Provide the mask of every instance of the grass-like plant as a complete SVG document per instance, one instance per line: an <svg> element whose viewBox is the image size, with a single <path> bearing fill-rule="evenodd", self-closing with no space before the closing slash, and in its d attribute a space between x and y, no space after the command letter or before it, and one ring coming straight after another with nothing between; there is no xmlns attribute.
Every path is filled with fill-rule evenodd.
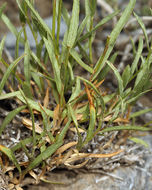
<svg viewBox="0 0 152 190"><path fill-rule="evenodd" d="M5 5L0 9L0 17L16 37L15 60L10 64L6 63L2 56L5 40L5 36L0 43L0 61L6 68L5 74L1 69L3 76L0 83L0 100L12 98L18 102L18 107L7 115L0 127L0 135L5 132L5 128L18 113L25 111L31 115L28 119L23 118L22 122L32 130L31 136L22 140L13 147L5 147L0 144L0 151L7 155L17 168L22 177L41 163L43 167L47 165L46 160L55 154L61 146L65 144L64 140L68 132L72 127L73 133L77 133L77 140L75 143L79 152L97 135L102 135L106 132L122 130L135 130L146 131L151 129L147 125L143 126L134 125L133 118L152 110L148 109L138 112L130 114L132 108L141 95L149 91L152 85L151 77L152 65L152 47L149 42L145 27L139 17L134 13L137 20L143 30L148 52L147 56L142 56L144 40L142 36L140 37L137 49L134 49L134 59L132 63L126 66L122 74L117 69L114 64L117 55L113 50L116 41L120 33L130 17L133 11L136 0L131 0L126 8L122 13L120 18L111 33L107 38L104 50L96 63L93 62L93 42L95 35L97 29L109 21L115 16L119 14L118 10L101 20L98 24L94 26L94 19L96 8L96 0L85 0L85 16L81 23L79 20L79 11L80 9L79 0L73 0L73 5L72 14L70 15L61 0L53 0L53 13L52 26L49 28L34 8L34 0L16 0L19 8L20 19L22 26L22 30L18 31L3 12ZM112 70L118 82L118 88L110 94L102 92L100 87L111 69ZM18 162L15 156L17 151L22 151L29 157L24 172L21 169L22 164ZM30 48L25 26L28 23L35 40L36 52L33 52ZM61 19L63 19L67 27L62 43L60 40L60 31ZM74 73L79 68L87 72L89 77L85 78ZM21 42L24 46L24 54L19 57L19 45ZM18 73L18 65L23 64L23 73ZM8 85L11 92L7 93L3 91L5 85ZM39 121L42 127L37 126L36 121ZM31 145L30 149L27 148L27 144ZM37 39L39 34L42 40ZM134 81L132 86L127 85ZM105 120L107 124L103 127Z"/></svg>

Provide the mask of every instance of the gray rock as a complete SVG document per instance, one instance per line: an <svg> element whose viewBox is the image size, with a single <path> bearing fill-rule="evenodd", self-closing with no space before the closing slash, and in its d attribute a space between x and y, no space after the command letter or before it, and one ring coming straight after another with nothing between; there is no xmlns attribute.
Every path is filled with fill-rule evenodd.
<svg viewBox="0 0 152 190"><path fill-rule="evenodd" d="M5 45L8 50L12 56L13 57L14 57L16 42L16 37L10 32L9 32L6 37L6 40ZM33 37L32 33L29 27L30 26L26 26L26 30L28 39L30 44L31 49L35 50L35 41ZM60 38L62 39L67 28L66 25L62 19L60 29ZM45 21L45 22L50 28L51 30L52 24L52 17L50 17L43 20ZM20 43L19 55L21 55L23 53L24 49L23 45L21 44ZM39 34L38 37L38 42L39 42L41 38ZM19 27L18 26L17 31L20 31L21 29L21 27ZM23 38L23 33L22 36Z"/></svg>

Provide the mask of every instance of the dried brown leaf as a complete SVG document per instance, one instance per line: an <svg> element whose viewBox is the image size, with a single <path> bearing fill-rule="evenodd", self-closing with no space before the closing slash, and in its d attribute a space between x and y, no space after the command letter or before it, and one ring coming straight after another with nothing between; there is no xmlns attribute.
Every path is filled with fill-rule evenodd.
<svg viewBox="0 0 152 190"><path fill-rule="evenodd" d="M88 160L86 160L80 164L74 165L72 165L68 163L64 163L68 168L72 169L76 169L81 168L87 164Z"/></svg>
<svg viewBox="0 0 152 190"><path fill-rule="evenodd" d="M32 121L31 120L26 118L22 118L22 122L28 129L32 130L33 129L32 126ZM39 125L40 124L35 123L35 132L39 134L40 134L44 131L43 130ZM48 136L45 137L46 141L50 143L50 140Z"/></svg>
<svg viewBox="0 0 152 190"><path fill-rule="evenodd" d="M39 179L38 175L34 174L36 173L34 172L32 171L33 170L29 171L29 173L35 180L37 185L39 183Z"/></svg>
<svg viewBox="0 0 152 190"><path fill-rule="evenodd" d="M56 127L58 119L59 119L59 111L60 107L58 103L54 110L53 115L53 126Z"/></svg>
<svg viewBox="0 0 152 190"><path fill-rule="evenodd" d="M71 142L70 142L62 146L57 150L55 154L61 154L62 153L73 146L74 146L78 143L75 141Z"/></svg>
<svg viewBox="0 0 152 190"><path fill-rule="evenodd" d="M46 92L44 99L44 100L43 104L45 108L47 108L49 104L49 87L47 87Z"/></svg>
<svg viewBox="0 0 152 190"><path fill-rule="evenodd" d="M16 190L25 190L19 186L21 185L17 185L15 186Z"/></svg>
<svg viewBox="0 0 152 190"><path fill-rule="evenodd" d="M72 154L70 158L68 158L65 162L65 164L70 164L72 162L77 161L83 158L107 158L112 157L122 152L124 150L119 150L117 151L112 153L106 154L97 154L83 153L78 153Z"/></svg>

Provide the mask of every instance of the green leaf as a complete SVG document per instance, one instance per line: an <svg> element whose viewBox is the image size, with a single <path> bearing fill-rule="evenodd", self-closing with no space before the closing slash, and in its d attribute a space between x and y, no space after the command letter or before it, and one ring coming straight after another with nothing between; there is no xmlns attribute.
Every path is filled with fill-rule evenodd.
<svg viewBox="0 0 152 190"><path fill-rule="evenodd" d="M41 26L44 30L44 31L48 33L51 37L52 39L52 34L50 29L44 21L40 16L36 10L35 10L33 6L30 2L29 0L25 0L26 3L32 12L34 14L37 21L35 22L39 22L37 23L41 25Z"/></svg>
<svg viewBox="0 0 152 190"><path fill-rule="evenodd" d="M55 143L46 148L46 150L37 156L29 165L23 173L24 176L28 171L29 171L36 167L37 166L43 161L50 157L51 157L52 154L61 146L62 146L63 142L63 140L68 129L71 122L71 119L69 119L69 120L60 133Z"/></svg>
<svg viewBox="0 0 152 190"><path fill-rule="evenodd" d="M52 32L53 42L55 40L55 36L56 22L56 0L53 0L53 11L52 24Z"/></svg>
<svg viewBox="0 0 152 190"><path fill-rule="evenodd" d="M107 103L115 97L115 93L111 93L113 94L109 94L103 97L104 103L106 104Z"/></svg>
<svg viewBox="0 0 152 190"><path fill-rule="evenodd" d="M20 61L25 55L24 53L22 56L21 56L12 63L10 64L5 73L0 83L0 93L1 95L4 86L8 78L13 70Z"/></svg>
<svg viewBox="0 0 152 190"><path fill-rule="evenodd" d="M50 140L50 142L54 142L55 140L50 130L50 126L49 128L50 122L50 118L43 109L43 107L41 107L41 114L43 118L43 126L44 130L43 131L45 136L48 136Z"/></svg>
<svg viewBox="0 0 152 190"><path fill-rule="evenodd" d="M69 26L70 20L70 16L67 10L64 5L63 3L62 5L62 15L63 19L67 26Z"/></svg>
<svg viewBox="0 0 152 190"><path fill-rule="evenodd" d="M39 91L42 95L44 92L44 84L42 79L41 81L42 77L41 79L40 75L38 75L38 72L32 72L31 74L33 79L34 79L35 82L39 89Z"/></svg>
<svg viewBox="0 0 152 190"><path fill-rule="evenodd" d="M67 62L66 61L67 54L68 56L69 54L69 50L67 46L66 46L68 34L68 30L64 33L64 37L62 43L62 49L59 61L60 64L63 63Z"/></svg>
<svg viewBox="0 0 152 190"><path fill-rule="evenodd" d="M18 33L18 32L15 26L13 25L8 17L2 13L1 18L11 32L12 33L16 36L17 39ZM24 43L24 39L22 38L20 38L20 41L23 45Z"/></svg>
<svg viewBox="0 0 152 190"><path fill-rule="evenodd" d="M57 3L56 7L57 17L57 34L56 37L57 35L56 39L58 40L56 40L58 51L59 53L59 45L60 31L61 20L62 6L62 0L57 0L56 5Z"/></svg>
<svg viewBox="0 0 152 190"><path fill-rule="evenodd" d="M3 21L12 33L17 37L18 33L16 27L14 26L6 15L2 14L1 17Z"/></svg>
<svg viewBox="0 0 152 190"><path fill-rule="evenodd" d="M85 9L86 15L90 15L88 16L93 17L95 13L96 9L96 0L85 0Z"/></svg>
<svg viewBox="0 0 152 190"><path fill-rule="evenodd" d="M124 88L123 85L123 81L118 71L114 66L113 64L108 61L107 62L107 63L114 72L115 75L118 81L118 85L120 97L121 95L122 97Z"/></svg>
<svg viewBox="0 0 152 190"><path fill-rule="evenodd" d="M144 23L142 21L134 11L133 13L137 20L140 26L143 31L145 37L146 43L148 49L149 51L149 44L148 37Z"/></svg>
<svg viewBox="0 0 152 190"><path fill-rule="evenodd" d="M110 68L108 64L106 64L103 68L99 74L97 78L98 80L98 82L104 80L109 72L110 70ZM113 65L117 57L118 53L116 52L110 57L110 61Z"/></svg>
<svg viewBox="0 0 152 190"><path fill-rule="evenodd" d="M101 130L99 134L101 134L107 132L116 131L127 130L131 130L144 131L148 131L152 130L152 128L150 128L139 126L129 126L126 125L122 126L117 126L105 128L106 129Z"/></svg>
<svg viewBox="0 0 152 190"><path fill-rule="evenodd" d="M95 129L96 119L96 111L93 105L90 105L90 119L89 126L87 131L87 135L85 140L83 144L83 145L88 143L94 136Z"/></svg>
<svg viewBox="0 0 152 190"><path fill-rule="evenodd" d="M26 102L24 98L22 96L20 92L21 91L17 91L15 92L14 92L6 94L1 94L0 96L0 100L11 98L16 97L25 104L26 104ZM37 110L37 111L41 112L41 109L38 103L39 102L36 102L28 98L27 99L31 107L31 109ZM53 111L50 110L45 108L46 107L43 108L48 115L49 116L52 118L53 118Z"/></svg>
<svg viewBox="0 0 152 190"><path fill-rule="evenodd" d="M81 59L79 55L76 51L77 50L71 49L70 51L70 55L76 60L79 65L81 65L81 67L82 67L86 70L91 73L93 73L93 69L89 66L84 63Z"/></svg>
<svg viewBox="0 0 152 190"><path fill-rule="evenodd" d="M21 169L19 164L12 151L12 150L2 145L0 145L0 151L2 152L9 157L9 158L14 164L18 170L21 175Z"/></svg>
<svg viewBox="0 0 152 190"><path fill-rule="evenodd" d="M41 112L41 109L38 103L28 98L27 99L31 108L32 109L36 110L40 112ZM51 117L53 118L53 111L52 111L48 109L44 108L45 112ZM19 96L16 97L21 101L26 104L26 102L22 96L21 97L21 93Z"/></svg>
<svg viewBox="0 0 152 190"><path fill-rule="evenodd" d="M139 116L145 114L149 112L152 112L152 108L147 108L149 109L145 109L132 113L130 116L130 118L138 117Z"/></svg>
<svg viewBox="0 0 152 190"><path fill-rule="evenodd" d="M25 28L22 28L17 35L16 40L15 53L15 58L17 59L19 55L19 44L21 40L21 35L24 29Z"/></svg>
<svg viewBox="0 0 152 190"><path fill-rule="evenodd" d="M119 105L117 106L113 109L114 114L113 114L111 119L110 119L109 123L112 123L118 116L120 112L120 106Z"/></svg>
<svg viewBox="0 0 152 190"><path fill-rule="evenodd" d="M92 16L91 11L91 4L90 0L85 0L85 12L86 16L89 16L89 19L87 21L87 31L90 31L91 19Z"/></svg>
<svg viewBox="0 0 152 190"><path fill-rule="evenodd" d="M26 15L27 11L27 7L24 1L21 2L20 0L16 0L17 4L19 8L19 17L22 24L26 24L27 16Z"/></svg>
<svg viewBox="0 0 152 190"><path fill-rule="evenodd" d="M128 20L132 12L136 2L136 0L130 0L130 2L122 14L122 15L119 20L115 27L111 33L109 38L107 39L107 43L105 47L105 49L103 53L100 57L94 69L95 73L93 76L92 80L96 80L95 79L98 75L105 64L112 51L116 40L121 31Z"/></svg>
<svg viewBox="0 0 152 190"><path fill-rule="evenodd" d="M30 138L25 138L24 140L20 140L20 142L19 142L15 145L12 147L11 148L12 152L16 152L15 151L22 148L22 145L24 145L24 146L28 144L33 142L33 137L28 137ZM36 140L39 140L41 136L40 135L36 135Z"/></svg>
<svg viewBox="0 0 152 190"><path fill-rule="evenodd" d="M9 113L5 118L0 127L0 137L5 128L12 120L17 114L26 108L26 105L25 105L23 106L22 106L18 108L17 108Z"/></svg>
<svg viewBox="0 0 152 190"><path fill-rule="evenodd" d="M135 92L134 94L133 92L129 94L131 94L131 97L125 102L128 104L135 104L133 103L137 101L138 98L139 100L139 96L140 97L146 93L150 91L151 90L148 90L144 91L140 93L139 94Z"/></svg>
<svg viewBox="0 0 152 190"><path fill-rule="evenodd" d="M53 144L46 148L46 150L37 156L29 165L23 173L23 175L24 175L34 168L36 167L42 162L48 158L52 156L51 155L64 143L61 141L59 142L57 142Z"/></svg>
<svg viewBox="0 0 152 190"><path fill-rule="evenodd" d="M35 52L30 51L31 56L37 64L36 66L39 66L43 71L44 72L51 78L50 74L49 73L42 63L41 62L39 58L33 53ZM54 81L53 78L52 80Z"/></svg>
<svg viewBox="0 0 152 190"><path fill-rule="evenodd" d="M3 12L6 7L7 3L6 3L2 4L2 6L0 8L0 19L1 17Z"/></svg>
<svg viewBox="0 0 152 190"><path fill-rule="evenodd" d="M41 59L41 56L43 55L41 55L43 51L44 43L43 39L42 38L38 44L37 42L36 49L36 54L39 59Z"/></svg>
<svg viewBox="0 0 152 190"><path fill-rule="evenodd" d="M36 146L36 137L35 126L35 122L34 115L31 105L28 100L28 99L25 95L23 91L19 88L19 90L21 94L21 95L25 101L27 105L28 109L32 119L32 126L33 140L32 157L33 155L34 157L34 151L35 151L34 147Z"/></svg>
<svg viewBox="0 0 152 190"><path fill-rule="evenodd" d="M76 129L78 136L78 142L77 147L78 149L82 147L82 137L79 131L79 126L76 116L76 112L73 110L71 105L69 103L68 108L68 118L71 118L73 121L76 128Z"/></svg>
<svg viewBox="0 0 152 190"><path fill-rule="evenodd" d="M26 97L31 98L29 99L33 99L32 91L31 90L30 83L29 83L25 81L22 83L22 85L23 91Z"/></svg>
<svg viewBox="0 0 152 190"><path fill-rule="evenodd" d="M81 37L76 40L79 42L81 42L85 40L89 37L98 29L113 18L115 16L120 12L118 11L113 12L115 13L110 14L104 18L90 31L85 34ZM86 19L88 19L87 16ZM79 33L79 30L78 31Z"/></svg>
<svg viewBox="0 0 152 190"><path fill-rule="evenodd" d="M80 80L77 76L76 80L76 84L75 87L72 88L72 93L70 98L68 102L69 103L73 101L74 99L75 101L76 96L77 98L81 91L81 87Z"/></svg>
<svg viewBox="0 0 152 190"><path fill-rule="evenodd" d="M87 51L86 47L82 45L78 42L77 45L79 49L79 52L81 52L81 55L80 56L85 59L85 63L86 61L88 65L93 65L93 63L90 58Z"/></svg>
<svg viewBox="0 0 152 190"><path fill-rule="evenodd" d="M126 87L128 83L130 78L131 70L130 65L127 65L124 70L122 75L122 79L124 88Z"/></svg>
<svg viewBox="0 0 152 190"><path fill-rule="evenodd" d="M136 78L135 84L133 90L132 95L131 93L131 98L136 96L143 92L144 91L148 89L145 89L147 83L150 79L150 72L146 64L146 62L144 66L142 69L141 69Z"/></svg>
<svg viewBox="0 0 152 190"><path fill-rule="evenodd" d="M68 67L70 78L70 82L69 80L70 85L72 85L74 81L75 77L74 76L73 69L69 61L68 63Z"/></svg>
<svg viewBox="0 0 152 190"><path fill-rule="evenodd" d="M49 41L44 37L43 39L48 53L50 60L52 64L54 75L56 84L59 94L61 94L62 88L62 84L60 76L60 70L57 59L56 58L54 50L52 43L49 42L51 41Z"/></svg>
<svg viewBox="0 0 152 190"><path fill-rule="evenodd" d="M149 147L148 143L147 143L143 140L139 138L131 137L127 138L134 142L138 144L140 144L146 147L147 149Z"/></svg>
<svg viewBox="0 0 152 190"><path fill-rule="evenodd" d="M79 39L79 38L83 31L86 25L87 21L89 17L87 16L85 16L85 17L81 23L78 29L77 34L76 40Z"/></svg>
<svg viewBox="0 0 152 190"><path fill-rule="evenodd" d="M4 36L1 41L0 46L0 61L2 57L2 54L5 42L6 38L6 36Z"/></svg>
<svg viewBox="0 0 152 190"><path fill-rule="evenodd" d="M140 36L139 40L138 49L136 53L136 55L131 67L131 73L133 74L137 68L137 65L141 56L143 48L143 38Z"/></svg>
<svg viewBox="0 0 152 190"><path fill-rule="evenodd" d="M0 96L0 100L2 100L12 98L16 96L16 97L21 94L20 93L19 91L14 91L16 92L13 92L5 94L1 94Z"/></svg>
<svg viewBox="0 0 152 190"><path fill-rule="evenodd" d="M77 32L79 24L79 0L74 0L73 3L73 7L72 14L70 22L69 30L67 40L67 46L71 48L72 48L75 42L77 36Z"/></svg>
<svg viewBox="0 0 152 190"><path fill-rule="evenodd" d="M25 54L26 54L24 58L24 73L26 82L30 84L31 75L30 66L30 50L29 43L27 40L25 43Z"/></svg>
<svg viewBox="0 0 152 190"><path fill-rule="evenodd" d="M86 16L88 16L88 18L86 28L89 33L93 28L93 25L94 15L96 8L96 0L90 0L92 1L88 0L85 0L85 6ZM93 34L89 36L88 40L89 56L89 57L91 61L93 60L93 56L92 45L95 35L95 33L93 33Z"/></svg>

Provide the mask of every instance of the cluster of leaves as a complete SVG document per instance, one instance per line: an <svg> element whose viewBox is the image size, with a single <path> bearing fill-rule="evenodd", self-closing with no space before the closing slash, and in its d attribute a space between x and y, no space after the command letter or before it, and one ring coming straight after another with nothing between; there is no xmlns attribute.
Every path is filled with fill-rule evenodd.
<svg viewBox="0 0 152 190"><path fill-rule="evenodd" d="M79 21L79 8L80 10L79 0L74 0L73 3L72 15L70 15L61 0L53 0L53 12L52 27L49 28L34 8L34 0L16 0L19 8L22 29L18 32L3 11L5 4L0 10L0 17L16 37L15 60L10 64L6 63L2 56L5 40L5 36L0 43L0 61L6 68L6 73L0 70L3 75L0 85L0 100L11 98L18 99L21 105L7 115L0 128L0 133L5 132L5 128L17 114L27 109L31 116L32 137L24 139L12 148L7 148L1 145L0 150L10 158L21 173L21 167L15 157L15 151L22 149L30 160L23 174L24 175L28 172L53 155L64 143L64 139L67 132L71 126L75 126L76 132L78 137L77 148L79 150L97 135L102 135L106 132L116 130L138 130L145 131L150 129L146 126L137 126L131 123L131 119L136 117L151 110L152 109L143 110L130 115L128 110L133 106L140 96L149 91L152 85L151 81L152 61L152 47L149 43L148 37L144 25L138 16L134 13L137 20L143 30L148 51L148 56L142 56L143 46L143 37L140 37L137 50L134 45L134 59L132 64L126 66L122 74L120 74L114 64L117 54L112 52L117 38L132 13L136 0L131 0L118 21L107 40L104 50L96 63L93 63L93 55L92 46L96 30L101 27L120 12L116 11L101 20L98 24L94 26L94 17L96 9L96 0L85 0L85 16L81 23ZM101 92L100 87L110 70L112 70L118 82L118 87L114 93L109 94ZM28 23L35 40L36 52L34 53L30 48L25 26ZM77 76L73 73L78 66L84 69L89 75L89 79L86 79L81 76ZM38 135L35 120L35 115L40 115L43 123L42 132ZM67 27L62 43L60 41L60 31L61 19L63 19ZM17 72L17 65L20 63L24 64L23 74ZM21 42L24 46L24 54L19 57L19 45ZM4 85L8 85L13 92L8 93L3 93ZM35 157L35 151L38 146L40 150L40 154ZM26 144L32 143L32 151L27 149ZM134 85L130 88L128 84L134 80ZM106 127L102 128L104 121L108 121ZM82 122L88 122L87 126L83 128ZM12 78L12 83L8 83L10 75ZM53 101L52 105L49 101L50 96ZM82 131L86 134L85 139L82 135ZM113 122L121 124L112 126ZM39 34L41 38L40 42L38 39ZM18 86L16 89L16 82Z"/></svg>

